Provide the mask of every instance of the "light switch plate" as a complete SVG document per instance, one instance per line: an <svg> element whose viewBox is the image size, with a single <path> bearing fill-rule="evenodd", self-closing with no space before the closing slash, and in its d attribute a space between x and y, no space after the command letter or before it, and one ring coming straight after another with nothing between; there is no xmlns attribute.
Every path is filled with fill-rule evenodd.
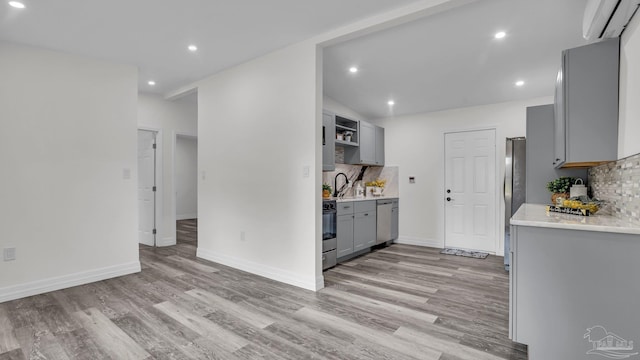
<svg viewBox="0 0 640 360"><path fill-rule="evenodd" d="M16 259L16 248L4 248L4 261L12 261Z"/></svg>
<svg viewBox="0 0 640 360"><path fill-rule="evenodd" d="M411 176L410 178L409 176L409 183L414 184L415 182L415 177Z"/></svg>
<svg viewBox="0 0 640 360"><path fill-rule="evenodd" d="M131 170L128 168L124 168L123 171L123 179L127 180L131 178Z"/></svg>
<svg viewBox="0 0 640 360"><path fill-rule="evenodd" d="M303 167L303 176L304 178L308 178L310 175L310 166L306 165L304 166Z"/></svg>

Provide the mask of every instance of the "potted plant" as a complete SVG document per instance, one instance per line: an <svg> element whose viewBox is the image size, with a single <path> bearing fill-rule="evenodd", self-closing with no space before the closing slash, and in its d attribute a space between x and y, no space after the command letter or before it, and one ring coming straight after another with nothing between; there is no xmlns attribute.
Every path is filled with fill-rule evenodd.
<svg viewBox="0 0 640 360"><path fill-rule="evenodd" d="M573 177L562 176L552 181L547 183L547 188L552 194L551 200L554 205L557 203L557 198L569 199L569 189L576 179Z"/></svg>
<svg viewBox="0 0 640 360"><path fill-rule="evenodd" d="M322 187L323 193L323 198L330 198L332 193L332 188L329 184L323 183Z"/></svg>

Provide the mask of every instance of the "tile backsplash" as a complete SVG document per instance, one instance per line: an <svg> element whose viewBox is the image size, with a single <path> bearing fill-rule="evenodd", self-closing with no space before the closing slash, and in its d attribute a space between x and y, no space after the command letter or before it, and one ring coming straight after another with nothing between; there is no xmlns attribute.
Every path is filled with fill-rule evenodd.
<svg viewBox="0 0 640 360"><path fill-rule="evenodd" d="M393 196L397 197L399 193L398 185L399 169L397 166L384 166L386 167L369 166L364 173L363 178L363 187L365 182L372 181L378 179L386 180L386 183L383 194L385 196ZM334 179L337 174L341 172L346 174L351 184L353 183L359 174L363 166L343 164L336 163L336 171L323 172L323 183L329 184L334 188ZM338 187L339 189L344 182L344 178L341 176L338 180ZM344 196L353 196L353 189L349 189Z"/></svg>
<svg viewBox="0 0 640 360"><path fill-rule="evenodd" d="M598 199L606 201L611 215L629 220L640 225L640 153L632 156L589 169L588 173L592 196Z"/></svg>

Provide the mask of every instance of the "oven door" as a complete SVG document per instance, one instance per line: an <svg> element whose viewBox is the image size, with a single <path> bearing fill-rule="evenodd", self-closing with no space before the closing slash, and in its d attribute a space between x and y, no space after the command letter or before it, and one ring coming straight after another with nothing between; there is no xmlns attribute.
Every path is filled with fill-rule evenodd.
<svg viewBox="0 0 640 360"><path fill-rule="evenodd" d="M324 211L323 214L322 224L323 228L323 241L326 240L336 238L337 226L337 212L335 209L333 210Z"/></svg>

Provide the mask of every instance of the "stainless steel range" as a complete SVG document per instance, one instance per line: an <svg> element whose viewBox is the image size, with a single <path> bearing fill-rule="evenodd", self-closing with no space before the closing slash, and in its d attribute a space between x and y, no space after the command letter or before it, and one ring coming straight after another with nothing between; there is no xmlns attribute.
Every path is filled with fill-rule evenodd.
<svg viewBox="0 0 640 360"><path fill-rule="evenodd" d="M337 205L335 200L323 200L323 215L322 226L323 232L322 251L323 271L336 265L337 261Z"/></svg>

